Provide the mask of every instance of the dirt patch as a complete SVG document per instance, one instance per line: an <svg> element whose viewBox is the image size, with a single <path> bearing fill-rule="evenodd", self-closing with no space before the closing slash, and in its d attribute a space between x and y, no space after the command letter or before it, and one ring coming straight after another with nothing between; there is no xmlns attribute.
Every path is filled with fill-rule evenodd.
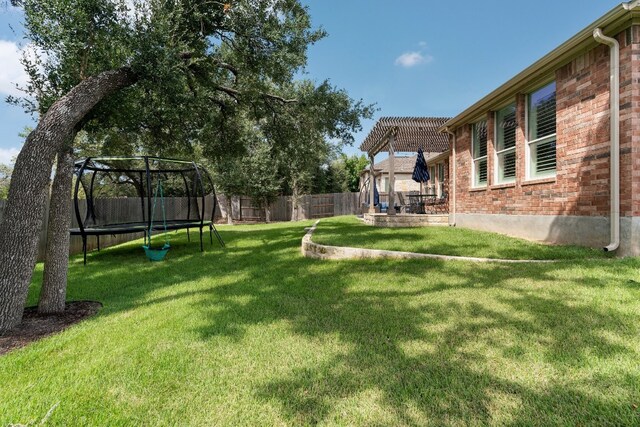
<svg viewBox="0 0 640 427"><path fill-rule="evenodd" d="M102 306L101 303L93 301L74 301L66 304L64 313L60 314L46 315L39 314L36 307L29 307L25 309L22 322L12 330L0 335L0 356L14 349L19 348L50 335L58 333L70 326L97 313Z"/></svg>

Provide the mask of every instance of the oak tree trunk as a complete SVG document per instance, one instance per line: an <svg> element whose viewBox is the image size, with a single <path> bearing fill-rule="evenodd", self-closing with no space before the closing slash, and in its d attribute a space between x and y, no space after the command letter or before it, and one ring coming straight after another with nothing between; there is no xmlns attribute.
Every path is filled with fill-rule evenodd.
<svg viewBox="0 0 640 427"><path fill-rule="evenodd" d="M69 230L71 211L71 190L74 164L72 144L71 139L57 155L57 164L55 177L51 189L44 272L44 276L37 310L41 313L64 313L66 295L70 237Z"/></svg>
<svg viewBox="0 0 640 427"><path fill-rule="evenodd" d="M42 117L36 128L29 134L23 147L16 160L3 219L0 225L0 333L11 329L21 321L27 294L37 256L38 237L43 221L43 209L48 187L53 160L56 154L72 135L76 126L92 109L97 103L107 96L136 82L136 75L128 68L122 68L117 70L109 71L85 79L52 105Z"/></svg>
<svg viewBox="0 0 640 427"><path fill-rule="evenodd" d="M225 195L227 214L227 224L229 225L233 225L232 205L232 196L228 195L226 197Z"/></svg>
<svg viewBox="0 0 640 427"><path fill-rule="evenodd" d="M270 209L269 204L266 198L264 200L265 217L265 221L266 223L270 223Z"/></svg>
<svg viewBox="0 0 640 427"><path fill-rule="evenodd" d="M298 212L299 192L297 182L296 180L293 180L292 187L292 198L291 196L292 205L291 220L293 221L297 221L298 219Z"/></svg>

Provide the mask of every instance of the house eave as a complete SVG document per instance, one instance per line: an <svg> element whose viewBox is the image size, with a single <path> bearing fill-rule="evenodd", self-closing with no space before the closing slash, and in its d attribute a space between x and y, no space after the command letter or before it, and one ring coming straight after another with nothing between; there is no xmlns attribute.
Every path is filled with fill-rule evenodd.
<svg viewBox="0 0 640 427"><path fill-rule="evenodd" d="M543 83L552 78L552 74L559 68L568 63L580 54L591 50L599 45L593 38L593 29L602 28L605 34L616 35L635 24L640 24L640 8L636 2L619 4L606 14L592 23L561 45L496 89L438 128L440 132L453 131L462 125L479 116L506 103L517 94L533 89L535 85Z"/></svg>
<svg viewBox="0 0 640 427"><path fill-rule="evenodd" d="M450 150L447 150L425 161L428 164L436 163L449 158L450 154Z"/></svg>

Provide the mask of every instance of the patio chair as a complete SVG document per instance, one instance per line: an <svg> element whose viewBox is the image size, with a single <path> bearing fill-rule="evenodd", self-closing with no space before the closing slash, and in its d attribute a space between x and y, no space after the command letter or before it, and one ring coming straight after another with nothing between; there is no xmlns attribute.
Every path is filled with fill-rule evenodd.
<svg viewBox="0 0 640 427"><path fill-rule="evenodd" d="M411 205L404 200L404 196L401 192L397 192L399 193L396 193L398 199L398 203L397 208L399 208L400 212L407 213L411 213Z"/></svg>
<svg viewBox="0 0 640 427"><path fill-rule="evenodd" d="M425 212L425 206L423 201L421 197L416 193L415 194L409 193L408 198L409 196L410 206L410 213L417 214L424 214Z"/></svg>
<svg viewBox="0 0 640 427"><path fill-rule="evenodd" d="M448 213L448 192L444 191L439 198L437 198L435 203L434 206L434 211L435 213L444 214Z"/></svg>

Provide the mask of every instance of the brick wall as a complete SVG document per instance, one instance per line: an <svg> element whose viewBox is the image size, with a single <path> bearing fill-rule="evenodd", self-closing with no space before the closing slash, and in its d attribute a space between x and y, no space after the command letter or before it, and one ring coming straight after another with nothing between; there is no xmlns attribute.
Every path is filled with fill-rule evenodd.
<svg viewBox="0 0 640 427"><path fill-rule="evenodd" d="M631 56L631 61L626 61L621 64L621 75L626 77L621 82L621 93L626 102L621 105L621 138L631 141L631 153L625 156L626 163L623 176L626 181L626 191L631 193L632 207L631 206L632 216L640 216L640 26L633 26L626 34L630 42L624 53L625 58Z"/></svg>
<svg viewBox="0 0 640 427"><path fill-rule="evenodd" d="M495 185L494 112L487 112L488 136L487 150L488 182L486 188L474 189L471 185L471 123L456 129L457 141L457 213L495 214L609 216L609 47L599 46L576 58L555 72L557 104L557 172L555 178L527 181L525 175L525 116L526 94L516 94L513 99L516 103L518 127L516 133L516 183ZM623 216L640 215L640 97L640 27L635 26L617 36L621 46L621 212Z"/></svg>

